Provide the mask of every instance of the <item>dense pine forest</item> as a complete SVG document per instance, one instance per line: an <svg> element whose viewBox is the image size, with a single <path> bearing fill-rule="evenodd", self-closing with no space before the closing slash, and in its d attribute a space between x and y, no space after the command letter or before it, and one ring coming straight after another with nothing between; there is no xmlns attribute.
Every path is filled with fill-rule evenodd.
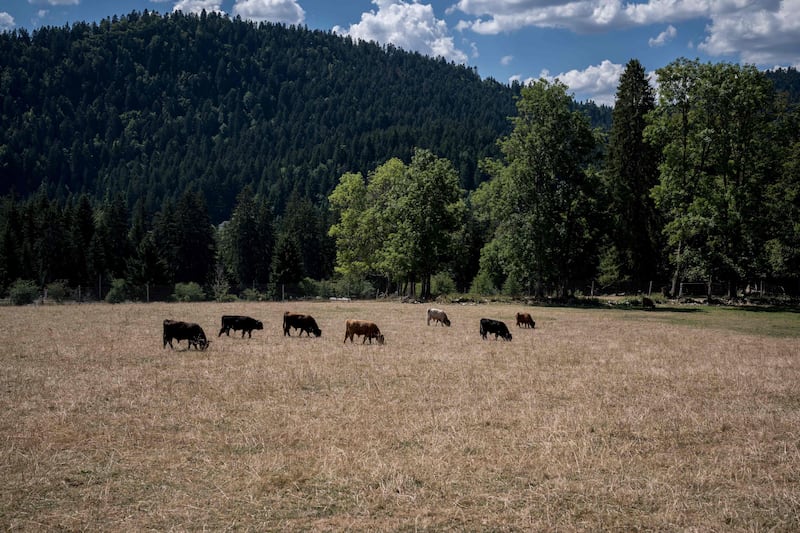
<svg viewBox="0 0 800 533"><path fill-rule="evenodd" d="M679 280L727 283L730 294L764 279L796 292L800 257L798 171L798 74L792 69L764 73L732 65L707 65L681 60L659 71L659 100L635 60L628 64L614 109L574 101L560 82L504 85L469 68L397 49L297 27L248 22L219 15L154 14L146 11L100 22L0 33L0 290L81 291L82 297L149 298L149 287L197 284L207 297L267 293L286 283L305 293L405 291L427 298L449 291L567 296L595 279L599 287L625 286L637 292L650 282L676 285ZM683 93L663 97L672 75L684 78ZM710 94L708 83L727 93ZM729 107L709 107L721 98Z"/></svg>

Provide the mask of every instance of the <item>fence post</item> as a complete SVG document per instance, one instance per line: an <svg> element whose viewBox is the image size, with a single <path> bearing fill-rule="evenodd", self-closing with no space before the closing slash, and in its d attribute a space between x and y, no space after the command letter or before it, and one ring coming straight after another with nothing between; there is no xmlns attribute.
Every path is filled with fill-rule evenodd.
<svg viewBox="0 0 800 533"><path fill-rule="evenodd" d="M649 283L648 294L648 296L651 296L652 288L652 283L653 285L652 279Z"/></svg>

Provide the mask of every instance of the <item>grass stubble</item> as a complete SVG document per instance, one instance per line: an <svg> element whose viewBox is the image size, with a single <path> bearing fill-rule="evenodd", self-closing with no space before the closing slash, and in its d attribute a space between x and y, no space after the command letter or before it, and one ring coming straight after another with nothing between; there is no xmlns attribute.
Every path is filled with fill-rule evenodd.
<svg viewBox="0 0 800 533"><path fill-rule="evenodd" d="M444 305L453 327L425 326L425 306L385 302L295 302L285 303L74 305L0 309L0 528L6 530L598 530L797 531L800 524L800 316L705 310L686 316L665 312L529 308L538 324L533 331L514 328L515 305ZM162 349L161 324L164 317L199 322L213 342L206 352ZM346 318L374 319L387 337L385 346L342 343ZM280 321L285 310L314 314L324 334L319 338L284 338ZM221 314L246 314L263 320L266 328L249 338L217 336ZM483 316L505 320L514 335L512 343L480 339L477 320ZM782 322L782 336L757 334L777 319Z"/></svg>

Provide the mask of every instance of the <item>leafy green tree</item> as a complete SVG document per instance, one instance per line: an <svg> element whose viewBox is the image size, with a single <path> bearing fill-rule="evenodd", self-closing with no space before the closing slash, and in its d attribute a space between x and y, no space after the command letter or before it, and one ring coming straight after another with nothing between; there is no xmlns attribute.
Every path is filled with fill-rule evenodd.
<svg viewBox="0 0 800 533"><path fill-rule="evenodd" d="M338 221L331 226L329 234L336 242L336 272L346 278L361 279L376 269L376 256L380 243L375 234L376 227L367 224L367 212L369 206L366 181L362 175L355 173L346 173L341 176L339 183L329 197L331 208L338 217Z"/></svg>
<svg viewBox="0 0 800 533"><path fill-rule="evenodd" d="M663 146L659 183L653 190L653 197L666 218L665 232L670 246L677 250L672 257L674 268L672 293L686 269L694 268L694 274L728 281L730 296L735 295L740 282L757 274L760 254L759 223L764 205L764 170L770 166L770 120L775 101L771 83L754 67L729 64L707 64L680 59L657 71L659 83L659 104L653 112L646 133L655 144Z"/></svg>
<svg viewBox="0 0 800 533"><path fill-rule="evenodd" d="M615 256L616 272L623 279L630 279L640 288L649 280L657 279L662 248L661 235L662 225L650 193L651 189L658 183L658 169L659 155L657 147L647 142L643 136L646 125L646 115L655 108L654 90L650 85L644 68L638 60L633 59L628 62L620 80L616 95L603 176L608 198L607 211L610 222L611 249L607 251L605 257Z"/></svg>
<svg viewBox="0 0 800 533"><path fill-rule="evenodd" d="M449 262L456 232L463 217L464 204L457 174L449 161L435 156L430 151L417 149L408 166L398 159L391 159L370 173L367 185L357 174L345 174L330 198L332 207L338 211L340 219L331 229L331 234L337 241L337 267L343 274L363 277L370 273L408 282L409 293L415 293L415 281L422 281L420 296L427 299L430 295L430 278Z"/></svg>
<svg viewBox="0 0 800 533"><path fill-rule="evenodd" d="M551 83L541 80L524 87L517 105L519 114L512 119L513 132L500 143L505 162L488 162L485 166L497 183L482 185L486 190L477 196L487 208L495 230L499 260L506 276L514 276L515 282L534 289L537 295L543 294L546 286L553 286L561 296L566 293L570 279L594 267L594 249L597 209L592 195L598 184L587 168L596 158L596 140L585 116L580 111L571 111L571 99L566 92L566 86L558 81Z"/></svg>
<svg viewBox="0 0 800 533"><path fill-rule="evenodd" d="M775 180L767 186L765 211L767 215L762 226L770 229L770 233L766 236L767 272L771 275L783 280L800 281L800 106L796 105L780 112L775 139L777 168Z"/></svg>

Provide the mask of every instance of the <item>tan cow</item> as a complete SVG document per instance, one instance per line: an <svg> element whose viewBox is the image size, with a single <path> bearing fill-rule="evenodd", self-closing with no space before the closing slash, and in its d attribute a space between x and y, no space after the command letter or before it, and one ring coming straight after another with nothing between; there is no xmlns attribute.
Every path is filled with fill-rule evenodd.
<svg viewBox="0 0 800 533"><path fill-rule="evenodd" d="M447 315L443 310L435 308L429 308L427 311L427 325L431 325L430 324L432 320L436 323L444 324L446 326L451 326L451 323Z"/></svg>
<svg viewBox="0 0 800 533"><path fill-rule="evenodd" d="M516 323L517 327L522 327L535 328L535 322L529 313L516 313Z"/></svg>
<svg viewBox="0 0 800 533"><path fill-rule="evenodd" d="M349 338L352 344L354 335L363 336L362 345L368 338L371 343L373 338L380 344L384 344L384 337L381 333L377 325L372 322L360 320L348 319L346 322L346 333L343 343Z"/></svg>

